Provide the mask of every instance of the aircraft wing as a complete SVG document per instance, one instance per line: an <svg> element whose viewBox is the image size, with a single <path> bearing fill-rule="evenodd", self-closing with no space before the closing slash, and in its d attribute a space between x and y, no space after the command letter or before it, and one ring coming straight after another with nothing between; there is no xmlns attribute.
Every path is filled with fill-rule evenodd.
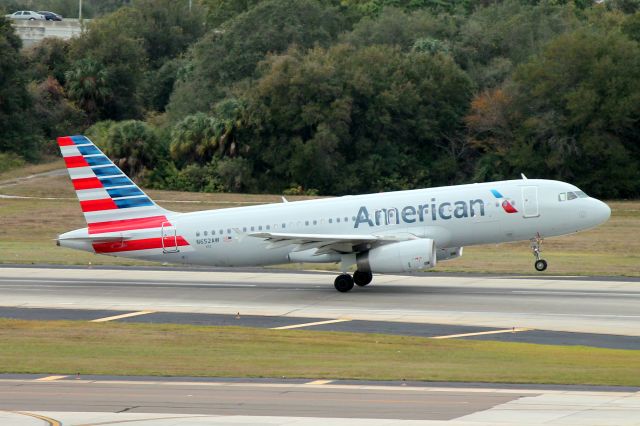
<svg viewBox="0 0 640 426"><path fill-rule="evenodd" d="M271 243L266 247L269 249L279 248L291 245L295 245L293 252L303 251L316 248L318 250L313 254L318 255L335 252L342 253L350 253L362 251L371 248L372 245L408 240L418 238L411 234L387 235L366 234L362 235L334 234L309 234L287 233L275 233L264 232L248 234L249 237L262 238Z"/></svg>

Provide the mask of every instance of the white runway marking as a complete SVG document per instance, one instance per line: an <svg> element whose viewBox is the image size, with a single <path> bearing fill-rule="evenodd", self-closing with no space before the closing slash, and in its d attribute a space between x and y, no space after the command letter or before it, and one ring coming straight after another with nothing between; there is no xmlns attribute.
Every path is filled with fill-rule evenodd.
<svg viewBox="0 0 640 426"><path fill-rule="evenodd" d="M35 379L35 381L40 382L54 381L68 377L69 376L63 375L52 375L54 376L50 376L39 378L40 379Z"/></svg>
<svg viewBox="0 0 640 426"><path fill-rule="evenodd" d="M310 382L304 383L307 385L323 385L328 384L333 382L333 380L315 380Z"/></svg>
<svg viewBox="0 0 640 426"><path fill-rule="evenodd" d="M498 330L479 332L450 335L440 336L431 337L434 339L444 339L464 337L483 335L488 335L506 333L514 333L534 330L530 328L511 328L513 329Z"/></svg>
<svg viewBox="0 0 640 426"><path fill-rule="evenodd" d="M349 319L336 319L334 320L330 320L317 322L298 324L286 326L271 328L274 330L282 330L299 328L320 325L336 323L352 321Z"/></svg>
<svg viewBox="0 0 640 426"><path fill-rule="evenodd" d="M154 311L139 311L135 312L113 316L102 318L92 320L89 322L105 322L120 319L138 316L148 314L154 313Z"/></svg>

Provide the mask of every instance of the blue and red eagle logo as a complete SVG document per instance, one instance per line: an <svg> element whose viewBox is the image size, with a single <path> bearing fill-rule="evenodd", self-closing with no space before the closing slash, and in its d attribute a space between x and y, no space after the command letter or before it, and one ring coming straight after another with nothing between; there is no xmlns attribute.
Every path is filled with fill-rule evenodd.
<svg viewBox="0 0 640 426"><path fill-rule="evenodd" d="M503 196L500 192L494 189L491 189L492 194L499 200L502 200L501 204L503 209L506 213L517 213L518 211L513 205L511 201Z"/></svg>

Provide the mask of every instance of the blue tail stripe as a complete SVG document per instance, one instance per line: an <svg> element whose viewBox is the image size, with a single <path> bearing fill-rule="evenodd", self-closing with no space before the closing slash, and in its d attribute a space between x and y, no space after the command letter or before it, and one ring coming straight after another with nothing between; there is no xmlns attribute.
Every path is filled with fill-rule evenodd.
<svg viewBox="0 0 640 426"><path fill-rule="evenodd" d="M118 198L130 196L143 196L144 194L140 189L134 186L129 187L112 189L107 189L108 194L113 198Z"/></svg>
<svg viewBox="0 0 640 426"><path fill-rule="evenodd" d="M125 176L121 176L119 177L101 178L99 179L103 186L103 187L107 188L117 186L119 186L134 185L132 181Z"/></svg>
<svg viewBox="0 0 640 426"><path fill-rule="evenodd" d="M133 207L152 206L153 202L147 197L137 197L139 198L122 199L118 199L114 200L114 201L118 208L129 208Z"/></svg>
<svg viewBox="0 0 640 426"><path fill-rule="evenodd" d="M90 157L86 157L85 159L90 166L94 166L105 165L111 164L111 162L107 157L102 155L103 156Z"/></svg>
<svg viewBox="0 0 640 426"><path fill-rule="evenodd" d="M81 146L77 147L79 151L83 156L86 155L101 154L101 153L98 149L98 148L93 145L88 145L90 146Z"/></svg>
<svg viewBox="0 0 640 426"><path fill-rule="evenodd" d="M84 136L80 135L75 135L77 136L71 136L70 138L76 146L77 145L84 144L88 144L92 142L89 140Z"/></svg>
<svg viewBox="0 0 640 426"><path fill-rule="evenodd" d="M491 189L492 194L497 198L503 198L502 194L498 191L494 189Z"/></svg>
<svg viewBox="0 0 640 426"><path fill-rule="evenodd" d="M109 166L111 167L106 167L92 168L92 170L96 175L97 176L102 176L119 175L123 173L115 166Z"/></svg>

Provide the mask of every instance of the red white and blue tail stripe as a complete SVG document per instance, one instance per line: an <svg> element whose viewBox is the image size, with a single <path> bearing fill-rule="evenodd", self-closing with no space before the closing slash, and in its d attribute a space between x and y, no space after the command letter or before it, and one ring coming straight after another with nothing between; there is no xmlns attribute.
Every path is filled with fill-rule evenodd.
<svg viewBox="0 0 640 426"><path fill-rule="evenodd" d="M168 217L175 214L160 207L119 169L108 157L85 136L58 137L58 143L88 226L86 231L96 252L107 253L160 249L164 248L161 229L172 227ZM189 245L183 238L173 236L171 246ZM127 235L118 241L116 237Z"/></svg>

